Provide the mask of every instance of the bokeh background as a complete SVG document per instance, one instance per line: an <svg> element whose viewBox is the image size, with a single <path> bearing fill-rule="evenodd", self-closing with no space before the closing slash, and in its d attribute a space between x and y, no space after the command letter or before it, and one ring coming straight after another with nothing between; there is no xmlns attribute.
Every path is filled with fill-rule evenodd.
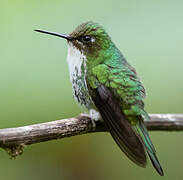
<svg viewBox="0 0 183 180"><path fill-rule="evenodd" d="M150 113L183 113L183 0L157 0L149 1L145 0L133 1L124 0L114 1L94 0L90 1L82 0L47 0L41 1L31 0L27 1L21 0L0 0L0 128L13 127L48 121L75 116L81 112L79 108L72 97L71 87L66 60L67 52L67 44L63 39L34 32L33 29L38 28L58 32L69 33L80 23L90 20L101 23L106 29L128 60L136 69L145 85L147 91L146 108ZM0 179L29 180L35 179L44 180L84 180L139 179L143 180L162 179L154 170L150 162L146 169L140 168L127 159L107 133L95 133L38 144L27 147L23 155L12 161L4 150L0 150ZM164 179L180 180L183 176L183 132L149 132L158 152L158 156L164 169L165 175Z"/></svg>

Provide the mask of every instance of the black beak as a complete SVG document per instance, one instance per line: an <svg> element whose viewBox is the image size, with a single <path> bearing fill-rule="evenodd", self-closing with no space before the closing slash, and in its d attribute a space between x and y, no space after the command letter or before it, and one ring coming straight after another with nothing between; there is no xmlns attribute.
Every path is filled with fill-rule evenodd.
<svg viewBox="0 0 183 180"><path fill-rule="evenodd" d="M54 32L50 32L42 30L36 30L38 29L34 30L34 31L38 32L52 35L60 37L68 40L72 40L73 39L70 35L62 34Z"/></svg>

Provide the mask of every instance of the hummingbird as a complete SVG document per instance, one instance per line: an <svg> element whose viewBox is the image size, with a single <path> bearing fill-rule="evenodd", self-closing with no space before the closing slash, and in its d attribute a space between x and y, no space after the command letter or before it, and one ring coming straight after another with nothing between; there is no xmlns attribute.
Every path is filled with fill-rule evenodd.
<svg viewBox="0 0 183 180"><path fill-rule="evenodd" d="M148 114L145 110L143 101L146 95L144 87L134 68L129 64L121 52L114 43L111 38L103 27L97 23L90 21L79 25L71 34L63 34L41 30L35 30L35 31L60 37L66 39L68 44L68 53L67 60L69 68L70 78L72 85L73 96L80 105L88 110L91 117L94 121L102 120L112 137L119 147L126 155L128 158L136 164L142 167L146 167L147 161L146 153L148 154L153 166L161 176L165 175L156 155L156 151L153 145L143 120L151 120Z"/></svg>

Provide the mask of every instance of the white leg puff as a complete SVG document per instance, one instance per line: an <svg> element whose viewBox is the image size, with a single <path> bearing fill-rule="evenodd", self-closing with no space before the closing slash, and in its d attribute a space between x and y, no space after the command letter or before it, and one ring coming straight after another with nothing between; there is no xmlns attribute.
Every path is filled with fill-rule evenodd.
<svg viewBox="0 0 183 180"><path fill-rule="evenodd" d="M89 114L92 120L97 121L100 119L101 119L100 113L94 109L90 109L89 112Z"/></svg>

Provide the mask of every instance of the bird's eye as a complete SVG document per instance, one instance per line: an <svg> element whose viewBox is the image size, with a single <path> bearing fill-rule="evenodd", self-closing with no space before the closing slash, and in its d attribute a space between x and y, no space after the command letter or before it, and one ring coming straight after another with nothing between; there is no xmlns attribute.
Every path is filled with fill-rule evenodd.
<svg viewBox="0 0 183 180"><path fill-rule="evenodd" d="M83 36L81 36L79 40L84 43L91 42L92 40L91 36L87 35Z"/></svg>

